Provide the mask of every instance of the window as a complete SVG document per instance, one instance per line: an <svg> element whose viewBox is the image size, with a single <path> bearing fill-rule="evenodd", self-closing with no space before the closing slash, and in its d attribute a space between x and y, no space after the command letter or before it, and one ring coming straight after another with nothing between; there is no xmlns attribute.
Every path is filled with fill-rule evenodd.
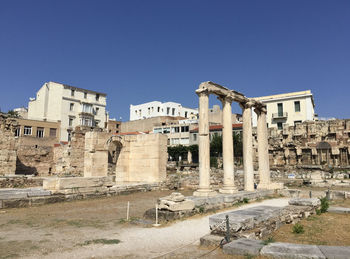
<svg viewBox="0 0 350 259"><path fill-rule="evenodd" d="M74 103L70 103L70 111L73 111L74 109Z"/></svg>
<svg viewBox="0 0 350 259"><path fill-rule="evenodd" d="M54 128L50 128L50 137L56 137L56 129Z"/></svg>
<svg viewBox="0 0 350 259"><path fill-rule="evenodd" d="M71 131L67 131L68 135L68 141L71 141Z"/></svg>
<svg viewBox="0 0 350 259"><path fill-rule="evenodd" d="M148 109L148 115L150 115L151 110L149 106Z"/></svg>
<svg viewBox="0 0 350 259"><path fill-rule="evenodd" d="M300 112L300 101L295 101L294 104L295 108L295 112Z"/></svg>
<svg viewBox="0 0 350 259"><path fill-rule="evenodd" d="M187 118L188 112L186 110L185 115L186 119Z"/></svg>
<svg viewBox="0 0 350 259"><path fill-rule="evenodd" d="M83 103L82 110L82 112L88 113L92 113L92 105L90 104Z"/></svg>
<svg viewBox="0 0 350 259"><path fill-rule="evenodd" d="M15 137L19 137L20 135L20 127L17 127L15 130Z"/></svg>
<svg viewBox="0 0 350 259"><path fill-rule="evenodd" d="M36 133L37 138L43 138L44 136L44 128L40 127L38 127L37 130L37 135Z"/></svg>
<svg viewBox="0 0 350 259"><path fill-rule="evenodd" d="M32 135L32 127L30 126L24 126L24 130L23 134L26 135Z"/></svg>
<svg viewBox="0 0 350 259"><path fill-rule="evenodd" d="M139 113L139 117L143 116L142 115L142 112L140 108Z"/></svg>
<svg viewBox="0 0 350 259"><path fill-rule="evenodd" d="M93 126L92 123L92 118L84 117L82 118L81 119L81 125L86 126L92 127Z"/></svg>
<svg viewBox="0 0 350 259"><path fill-rule="evenodd" d="M294 121L294 125L302 123L302 121L300 120L296 120L298 121Z"/></svg>
<svg viewBox="0 0 350 259"><path fill-rule="evenodd" d="M84 98L87 99L87 92L84 92Z"/></svg>
<svg viewBox="0 0 350 259"><path fill-rule="evenodd" d="M278 116L281 117L283 116L283 103L279 103L277 104L278 106Z"/></svg>
<svg viewBox="0 0 350 259"><path fill-rule="evenodd" d="M71 95L73 98L75 94L75 90L71 89Z"/></svg>
<svg viewBox="0 0 350 259"><path fill-rule="evenodd" d="M172 108L172 115L175 115L175 108Z"/></svg>
<svg viewBox="0 0 350 259"><path fill-rule="evenodd" d="M182 126L181 128L181 132L188 132L189 130L189 126Z"/></svg>
<svg viewBox="0 0 350 259"><path fill-rule="evenodd" d="M193 141L197 141L197 134L193 134Z"/></svg>
<svg viewBox="0 0 350 259"><path fill-rule="evenodd" d="M96 101L99 101L100 95L98 94L96 94Z"/></svg>
<svg viewBox="0 0 350 259"><path fill-rule="evenodd" d="M72 127L73 125L73 118L69 118L69 126Z"/></svg>
<svg viewBox="0 0 350 259"><path fill-rule="evenodd" d="M157 111L160 112L160 107L159 108L158 106Z"/></svg>
<svg viewBox="0 0 350 259"><path fill-rule="evenodd" d="M98 115L99 110L98 106L95 110L95 115Z"/></svg>
<svg viewBox="0 0 350 259"><path fill-rule="evenodd" d="M170 113L170 109L171 108L167 107L167 115L171 114Z"/></svg>
<svg viewBox="0 0 350 259"><path fill-rule="evenodd" d="M119 125L121 124L116 124L116 128L119 129Z"/></svg>
<svg viewBox="0 0 350 259"><path fill-rule="evenodd" d="M174 128L176 133L180 132L180 128L178 127L176 127Z"/></svg>
<svg viewBox="0 0 350 259"><path fill-rule="evenodd" d="M282 130L283 129L283 125L282 122L278 122L277 124L278 130Z"/></svg>

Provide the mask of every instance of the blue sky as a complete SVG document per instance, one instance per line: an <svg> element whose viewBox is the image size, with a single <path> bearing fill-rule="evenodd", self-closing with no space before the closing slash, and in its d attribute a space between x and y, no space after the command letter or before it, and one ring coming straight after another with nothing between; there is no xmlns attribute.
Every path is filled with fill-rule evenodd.
<svg viewBox="0 0 350 259"><path fill-rule="evenodd" d="M137 104L154 100L179 102L188 107L198 107L198 99L194 92L201 81L213 81L239 91L250 97L311 89L314 95L317 113L322 117L350 118L350 1L292 0L223 1L189 0L109 1L105 0L37 1L0 0L0 107L3 111L27 105L29 97L33 97L44 82L53 81L107 93L108 109L112 117L129 119L129 104ZM210 104L219 104L213 97ZM234 111L241 112L236 104Z"/></svg>

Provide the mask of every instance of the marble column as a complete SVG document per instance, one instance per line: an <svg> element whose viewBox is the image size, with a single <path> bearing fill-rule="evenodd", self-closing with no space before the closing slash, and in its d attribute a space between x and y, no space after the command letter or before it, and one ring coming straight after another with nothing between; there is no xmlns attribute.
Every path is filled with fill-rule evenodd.
<svg viewBox="0 0 350 259"><path fill-rule="evenodd" d="M234 181L234 158L233 147L232 124L232 107L231 109L232 98L227 97L223 97L218 99L222 102L223 111L222 115L223 127L222 134L223 162L224 176L223 183L223 187L218 191L221 193L233 193L237 191Z"/></svg>
<svg viewBox="0 0 350 259"><path fill-rule="evenodd" d="M243 155L244 177L244 189L247 191L254 191L254 176L253 159L253 155L252 132L252 118L251 109L254 103L248 102L241 104L243 117Z"/></svg>
<svg viewBox="0 0 350 259"><path fill-rule="evenodd" d="M269 189L271 184L270 177L269 155L268 150L268 139L267 130L266 113L266 109L267 108L263 107L259 109L255 109L255 111L257 115L257 131L258 153L259 175L260 181L258 185L258 189Z"/></svg>
<svg viewBox="0 0 350 259"><path fill-rule="evenodd" d="M195 196L213 196L217 193L210 188L210 151L209 128L209 94L207 90L201 91L195 91L199 96L199 141L198 139L199 145L199 189L192 194Z"/></svg>

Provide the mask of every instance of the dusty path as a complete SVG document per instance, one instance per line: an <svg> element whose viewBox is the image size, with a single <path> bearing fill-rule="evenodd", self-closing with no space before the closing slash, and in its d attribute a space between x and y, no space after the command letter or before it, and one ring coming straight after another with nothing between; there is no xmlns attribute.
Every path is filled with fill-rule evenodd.
<svg viewBox="0 0 350 259"><path fill-rule="evenodd" d="M209 215L205 216L197 217L177 222L167 226L158 228L144 228L139 226L129 225L118 226L111 229L103 229L93 232L90 230L85 229L84 233L85 237L91 239L95 238L116 239L121 241L119 244L113 245L91 244L87 246L75 246L68 249L55 249L47 254L41 254L39 258L151 258L159 256L162 258L194 258L203 254L207 253L207 250L202 250L198 248L199 238L209 233ZM275 199L267 200L257 203L248 204L234 209L237 210L261 205L280 206L284 206L288 204L288 199ZM166 256L161 256L168 252L189 244L193 244L185 248L180 249ZM216 251L215 258L227 258L225 256ZM38 258L38 254L36 253L24 258Z"/></svg>

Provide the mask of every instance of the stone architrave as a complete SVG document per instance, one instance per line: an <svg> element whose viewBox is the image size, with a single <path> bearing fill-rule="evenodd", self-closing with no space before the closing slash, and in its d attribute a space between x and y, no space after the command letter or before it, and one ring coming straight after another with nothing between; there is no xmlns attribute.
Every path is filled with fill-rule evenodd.
<svg viewBox="0 0 350 259"><path fill-rule="evenodd" d="M234 158L233 147L232 124L232 107L231 109L232 98L225 96L227 97L219 97L219 99L222 103L223 109L222 119L223 123L222 137L223 161L224 176L223 183L223 187L218 191L221 193L233 193L237 191L234 182Z"/></svg>
<svg viewBox="0 0 350 259"><path fill-rule="evenodd" d="M204 90L204 91L197 90L196 92L199 97L199 189L192 194L195 196L211 196L216 195L216 192L211 189L210 184L210 151L209 128L208 112L209 106L209 96L208 91Z"/></svg>
<svg viewBox="0 0 350 259"><path fill-rule="evenodd" d="M270 175L269 157L268 150L268 140L267 129L266 114L267 112L265 107L261 107L260 109L256 108L255 111L258 117L257 122L257 130L258 152L259 175L260 181L258 185L258 189L270 189L270 182L271 184Z"/></svg>
<svg viewBox="0 0 350 259"><path fill-rule="evenodd" d="M252 116L251 112L253 106L253 102L248 101L240 104L243 112L242 111L243 117L243 156L244 178L244 190L249 191L254 191L254 176L253 159L253 155L252 132Z"/></svg>

